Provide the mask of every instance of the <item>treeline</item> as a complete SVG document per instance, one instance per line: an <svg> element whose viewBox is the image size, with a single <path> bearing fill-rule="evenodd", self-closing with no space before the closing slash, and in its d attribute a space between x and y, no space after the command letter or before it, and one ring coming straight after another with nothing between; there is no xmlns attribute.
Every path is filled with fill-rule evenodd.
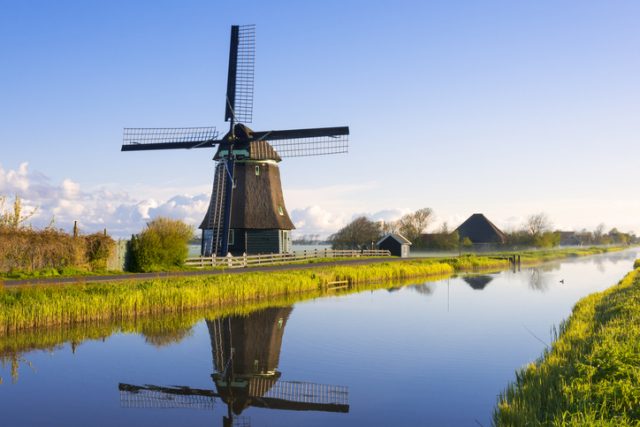
<svg viewBox="0 0 640 427"><path fill-rule="evenodd" d="M388 233L399 233L413 243L419 240L422 232L431 224L434 216L431 208L423 208L412 213L406 214L398 220L389 222L379 221L372 221L363 216L355 219L336 233L330 236L328 240L332 245L333 249L359 249L370 248L384 235Z"/></svg>
<svg viewBox="0 0 640 427"><path fill-rule="evenodd" d="M358 249L371 248L383 236L388 233L399 233L408 239L412 244L412 249L435 250L450 250L471 249L475 243L465 236L460 236L456 230L451 230L446 222L433 232L427 233L428 228L434 221L435 216L432 209L424 208L405 215L398 220L390 222L374 221L363 216L355 219L337 232L329 237L329 241L334 249ZM635 244L640 243L640 239L634 233L625 233L613 228L606 232L604 224L599 225L595 230L591 231L584 229L580 231L559 231L553 229L553 224L545 213L537 213L529 216L519 228L504 232L505 241L501 246L508 247L528 247L549 248L561 245L574 246L606 245L613 244L618 245Z"/></svg>
<svg viewBox="0 0 640 427"><path fill-rule="evenodd" d="M69 270L96 271L106 271L108 261L115 248L115 243L113 239L103 233L80 235L76 229L72 235L51 225L43 229L38 230L26 225L26 221L34 215L35 211L24 212L20 198L16 197L12 206L6 206L6 197L0 196L0 273L27 273L42 272L48 274L58 274Z"/></svg>

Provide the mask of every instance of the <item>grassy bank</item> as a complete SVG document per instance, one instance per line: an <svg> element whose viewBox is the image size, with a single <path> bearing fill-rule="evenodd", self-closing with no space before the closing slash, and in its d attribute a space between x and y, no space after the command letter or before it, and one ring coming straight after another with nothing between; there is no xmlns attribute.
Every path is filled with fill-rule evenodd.
<svg viewBox="0 0 640 427"><path fill-rule="evenodd" d="M320 266L312 269L262 273L252 273L159 279L62 286L42 286L0 290L0 336L20 330L50 326L114 319L123 319L158 313L179 313L196 308L217 308L237 306L250 302L263 302L279 296L294 297L331 288L333 282L347 282L350 287L366 283L402 281L411 278L423 278L435 275L448 275L458 272L509 268L508 260L489 257L463 256L450 258L436 258L398 262L389 262L360 266ZM600 248L577 252L573 250L555 251L556 258L600 253L607 250ZM537 252L523 256L523 262L532 263L534 259L547 260L551 255L546 252Z"/></svg>
<svg viewBox="0 0 640 427"><path fill-rule="evenodd" d="M634 270L615 286L605 291L588 296L577 303L570 318L561 325L559 336L550 349L545 352L541 359L517 373L515 382L507 388L500 398L494 414L494 422L498 426L640 426L640 261L636 261Z"/></svg>

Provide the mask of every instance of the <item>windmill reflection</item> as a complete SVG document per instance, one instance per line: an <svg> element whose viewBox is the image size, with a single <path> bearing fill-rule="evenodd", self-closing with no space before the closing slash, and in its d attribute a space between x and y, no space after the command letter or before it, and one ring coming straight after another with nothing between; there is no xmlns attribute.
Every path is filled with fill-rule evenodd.
<svg viewBox="0 0 640 427"><path fill-rule="evenodd" d="M263 309L248 316L234 316L206 321L211 341L214 372L211 376L215 385L215 390L198 389L182 386L165 387L150 385L138 386L119 383L122 407L186 407L200 409L212 409L218 398L227 406L227 415L223 417L223 426L250 425L248 417L238 417L247 407L255 407L282 410L340 412L349 412L347 387L292 381L280 381L281 373L277 370L285 327L293 307Z"/></svg>

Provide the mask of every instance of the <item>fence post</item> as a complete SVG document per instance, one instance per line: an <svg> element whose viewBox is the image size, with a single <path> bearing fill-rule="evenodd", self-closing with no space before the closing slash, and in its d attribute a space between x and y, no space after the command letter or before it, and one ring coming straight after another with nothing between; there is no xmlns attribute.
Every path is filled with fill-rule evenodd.
<svg viewBox="0 0 640 427"><path fill-rule="evenodd" d="M228 254L226 256L227 260L227 264L230 269L233 265L233 257L229 251Z"/></svg>
<svg viewBox="0 0 640 427"><path fill-rule="evenodd" d="M247 267L247 255L245 251L243 254L243 266L246 267Z"/></svg>

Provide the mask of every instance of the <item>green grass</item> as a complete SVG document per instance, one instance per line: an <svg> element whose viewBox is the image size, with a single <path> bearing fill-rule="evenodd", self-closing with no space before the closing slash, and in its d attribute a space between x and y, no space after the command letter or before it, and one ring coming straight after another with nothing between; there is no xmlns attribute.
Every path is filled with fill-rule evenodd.
<svg viewBox="0 0 640 427"><path fill-rule="evenodd" d="M516 373L516 380L501 395L494 414L494 423L498 426L639 426L640 420L640 261L635 261L635 269L616 285L608 290L585 297L577 303L571 316L561 325L559 335L551 348L547 350L539 360Z"/></svg>
<svg viewBox="0 0 640 427"><path fill-rule="evenodd" d="M123 319L160 313L179 313L196 308L217 308L238 306L250 302L263 302L278 297L296 297L306 293L325 290L333 281L347 281L351 287L359 284L377 282L396 282L411 278L422 278L437 275L450 275L456 272L506 269L510 266L507 260L465 254L461 257L437 258L388 262L354 266L320 266L305 270L275 271L266 273L248 272L242 274L127 280L104 283L25 287L14 289L0 289L0 336L27 329L87 322ZM527 254L528 263L536 259L545 260L555 253L559 257L571 256L568 251ZM578 253L582 255L603 252L602 248Z"/></svg>
<svg viewBox="0 0 640 427"><path fill-rule="evenodd" d="M277 296L294 296L325 289L333 282L347 280L351 286L370 281L396 281L412 277L422 277L454 273L450 265L433 261L402 263L394 262L361 267L320 267L316 269L295 271L190 277L61 286L40 286L0 291L0 335L23 329L44 327L50 325L97 321L107 319L118 319L158 313L182 312L188 309L206 307L215 308L238 305L248 302L266 301Z"/></svg>

